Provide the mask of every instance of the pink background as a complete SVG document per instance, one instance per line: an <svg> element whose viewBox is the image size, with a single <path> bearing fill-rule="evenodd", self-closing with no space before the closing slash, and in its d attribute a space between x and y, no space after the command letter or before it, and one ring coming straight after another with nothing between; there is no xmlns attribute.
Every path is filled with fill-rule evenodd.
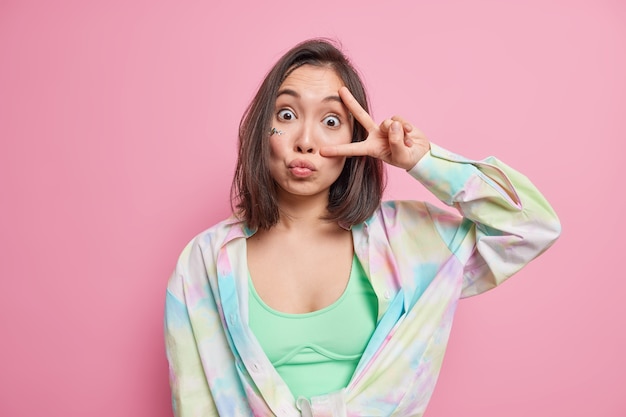
<svg viewBox="0 0 626 417"><path fill-rule="evenodd" d="M398 113L415 122L435 143L474 159L493 154L531 177L559 212L565 230L559 243L499 290L461 302L443 371L427 417L626 416L625 276L617 237L624 232L623 154L626 137L626 3L619 1L378 1L240 2L232 1L0 1L0 323L0 416L171 416L162 330L163 301L167 279L185 242L229 213L228 192L233 171L238 120L269 66L292 44L312 36L338 37L367 80L376 120ZM391 168L388 198L433 199L401 171Z"/></svg>

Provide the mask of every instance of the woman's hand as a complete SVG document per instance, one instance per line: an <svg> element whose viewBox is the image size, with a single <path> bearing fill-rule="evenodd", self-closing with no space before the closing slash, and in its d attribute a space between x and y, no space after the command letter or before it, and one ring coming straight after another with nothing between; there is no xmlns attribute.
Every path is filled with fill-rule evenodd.
<svg viewBox="0 0 626 417"><path fill-rule="evenodd" d="M346 87L340 87L339 94L342 101L355 118L368 132L368 136L364 141L347 144L323 147L320 151L321 155L326 157L343 156L369 156L378 158L389 164L408 170L414 167L417 163L430 149L430 144L423 133L402 118L397 116L385 120L378 126L371 117L361 106Z"/></svg>

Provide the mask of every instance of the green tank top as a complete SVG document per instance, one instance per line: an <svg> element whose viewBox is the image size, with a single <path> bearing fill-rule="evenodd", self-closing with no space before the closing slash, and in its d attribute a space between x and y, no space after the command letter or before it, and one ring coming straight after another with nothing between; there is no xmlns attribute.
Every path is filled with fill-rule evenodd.
<svg viewBox="0 0 626 417"><path fill-rule="evenodd" d="M291 314L279 312L266 305L257 293L250 278L249 281L249 325L272 364L290 389L295 398L302 396L308 398L329 393L346 387L350 380L366 346L375 328L377 315L377 300L371 284L356 257L354 257L348 284L340 298L329 306L317 311L301 314Z"/></svg>

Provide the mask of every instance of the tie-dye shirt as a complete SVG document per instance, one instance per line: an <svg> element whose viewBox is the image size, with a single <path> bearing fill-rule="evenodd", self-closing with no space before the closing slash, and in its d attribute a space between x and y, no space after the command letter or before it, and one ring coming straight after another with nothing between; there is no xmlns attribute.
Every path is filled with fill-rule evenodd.
<svg viewBox="0 0 626 417"><path fill-rule="evenodd" d="M448 340L454 313L459 299L481 293L501 283L547 249L560 234L560 223L549 204L527 178L492 157L480 162L466 159L431 144L431 149L409 173L445 203L456 208L461 215L450 213L423 202L407 201L384 202L368 220L352 227L354 249L378 297L378 324L347 387L336 392L311 398L295 398L272 366L248 325L248 275L246 257L246 239L255 233L234 216L196 236L184 249L168 285L165 315L165 334L174 412L177 417L242 416L328 417L385 416L422 416L435 386Z"/></svg>

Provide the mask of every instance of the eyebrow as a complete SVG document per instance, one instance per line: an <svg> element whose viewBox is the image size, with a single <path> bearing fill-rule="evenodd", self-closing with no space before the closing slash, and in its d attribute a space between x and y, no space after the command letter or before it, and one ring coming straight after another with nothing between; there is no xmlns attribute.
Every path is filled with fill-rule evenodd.
<svg viewBox="0 0 626 417"><path fill-rule="evenodd" d="M288 95L299 99L301 96L294 90L287 88L280 90L277 94L277 98L281 96L282 95ZM333 101L337 102L343 105L343 101L341 99L338 95L333 95L325 97L322 101L322 102L326 102Z"/></svg>

